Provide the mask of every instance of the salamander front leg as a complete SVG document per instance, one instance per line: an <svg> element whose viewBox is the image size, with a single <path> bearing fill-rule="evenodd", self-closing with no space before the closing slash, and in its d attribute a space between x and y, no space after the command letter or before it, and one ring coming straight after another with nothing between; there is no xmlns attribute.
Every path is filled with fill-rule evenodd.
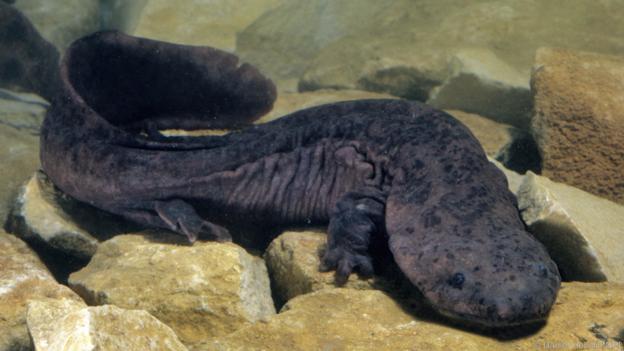
<svg viewBox="0 0 624 351"><path fill-rule="evenodd" d="M328 230L327 249L321 260L320 271L336 270L335 279L338 285L344 284L355 269L362 275L369 276L374 272L371 258L368 252L371 235L383 230L384 206L385 198L379 190L373 188L362 191L346 193L337 203L334 212L331 217Z"/></svg>
<svg viewBox="0 0 624 351"><path fill-rule="evenodd" d="M164 221L171 230L187 236L188 240L192 243L200 236L209 240L222 241L232 241L231 237L227 229L202 219L191 205L178 199L167 201L160 201L156 203L155 209L160 218Z"/></svg>

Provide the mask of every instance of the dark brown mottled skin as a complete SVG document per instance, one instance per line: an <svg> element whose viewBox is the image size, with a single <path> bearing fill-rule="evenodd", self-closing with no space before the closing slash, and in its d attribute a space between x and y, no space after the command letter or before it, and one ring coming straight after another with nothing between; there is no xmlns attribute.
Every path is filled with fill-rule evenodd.
<svg viewBox="0 0 624 351"><path fill-rule="evenodd" d="M275 121L250 127L222 136L164 138L154 131L164 127L216 127L245 125L270 109L275 97L274 85L250 65L240 65L234 56L213 49L181 46L130 37L113 32L102 32L77 41L69 50L62 65L63 90L46 118L42 131L41 158L43 169L59 188L79 200L150 226L167 228L188 236L191 241L198 236L208 239L229 240L228 230L216 224L230 217L283 225L307 223L328 223L328 250L322 260L325 269L336 269L337 280L344 281L353 270L371 274L372 266L368 252L371 235L388 235L390 248L399 267L438 312L458 320L488 326L507 326L545 319L554 301L561 281L558 270L542 245L526 232L503 174L487 160L484 152L469 130L449 115L419 103L400 100L365 100L337 103L302 110Z"/></svg>

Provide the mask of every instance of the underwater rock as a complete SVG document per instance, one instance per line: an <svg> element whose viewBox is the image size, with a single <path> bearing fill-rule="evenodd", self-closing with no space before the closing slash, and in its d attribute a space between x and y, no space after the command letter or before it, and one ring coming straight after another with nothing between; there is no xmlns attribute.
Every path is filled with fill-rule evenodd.
<svg viewBox="0 0 624 351"><path fill-rule="evenodd" d="M529 172L525 178L517 194L521 214L530 231L546 246L551 256L558 266L563 278L567 280L592 281L602 281L606 280L624 283L624 211L624 207L576 188L541 177Z"/></svg>
<svg viewBox="0 0 624 351"><path fill-rule="evenodd" d="M428 100L434 89L453 79L458 56L463 66L476 69L461 78L478 77L477 86L483 88L464 91L448 108L460 109L511 123L510 116L524 116L512 124L519 127L526 126L526 112L531 109L527 87L536 48L547 45L596 50L607 53L622 53L624 45L620 39L624 33L624 16L612 16L624 10L624 4L615 1L589 2L584 0L528 1L499 0L475 1L459 6L454 2L432 0L416 1L409 0L340 2L324 0L293 0L287 5L276 8L260 18L240 34L236 52L277 81L301 79L300 88L306 90L330 88L371 90L423 101ZM482 65L468 65L462 54L467 49L480 51L479 57L487 57L506 69L481 72ZM493 99L485 100L479 98L485 91ZM474 101L481 101L478 110L471 110ZM506 97L505 101L493 98L497 96ZM518 106L522 100L529 105Z"/></svg>
<svg viewBox="0 0 624 351"><path fill-rule="evenodd" d="M494 158L503 164L509 169L517 172L524 173L528 170L537 171L541 168L541 160L535 142L529 133L521 129L474 114L456 110L447 110L448 113L466 125L479 141L484 150L489 157Z"/></svg>
<svg viewBox="0 0 624 351"><path fill-rule="evenodd" d="M327 238L325 230L312 231L312 230L304 231L286 231L272 241L264 254L264 258L271 277L274 294L282 301L287 301L297 296L323 289L335 288L334 272L319 272L320 253L325 247ZM374 289L379 283L379 277L362 278L355 274L351 274L344 287L355 289Z"/></svg>
<svg viewBox="0 0 624 351"><path fill-rule="evenodd" d="M105 240L116 234L136 230L138 226L118 217L75 200L63 193L52 184L43 172L37 171L25 185L19 191L6 224L6 229L27 241L42 242L59 251L81 259L90 259L95 252L100 241Z"/></svg>
<svg viewBox="0 0 624 351"><path fill-rule="evenodd" d="M197 242L190 247L184 237L158 232L153 235L121 235L102 243L88 265L70 276L68 284L91 305L112 304L127 309L144 309L172 328L187 346L198 342L207 337L227 334L248 324L269 317L275 313L265 264L261 259L250 255L243 249L233 244L209 242Z"/></svg>
<svg viewBox="0 0 624 351"><path fill-rule="evenodd" d="M49 41L53 44L62 52L75 40L83 36L96 31L100 29L100 0L19 0L15 2L14 6L26 15L45 39Z"/></svg>
<svg viewBox="0 0 624 351"><path fill-rule="evenodd" d="M0 230L0 290L0 351L31 350L32 345L26 324L27 305L29 300L45 298L66 299L81 302L80 298L72 291L64 285L58 284L35 253L21 240Z"/></svg>
<svg viewBox="0 0 624 351"><path fill-rule="evenodd" d="M147 312L142 310L125 310L112 305L80 308L76 306L63 306L61 301L35 301L29 305L28 316L28 324L37 350L56 351L72 351L77 350L91 351L100 350L115 351L138 350L187 350L172 330Z"/></svg>
<svg viewBox="0 0 624 351"><path fill-rule="evenodd" d="M59 54L56 48L39 34L29 19L13 6L0 1L0 86L15 90L35 92L48 99L52 99L60 84L60 78L58 73L59 59Z"/></svg>
<svg viewBox="0 0 624 351"><path fill-rule="evenodd" d="M431 91L427 103L438 108L451 109L456 108L494 118L500 122L510 124L525 130L529 128L532 100L529 89L529 78L524 75L497 57L490 49L465 49L459 51L449 58L449 75L442 83Z"/></svg>
<svg viewBox="0 0 624 351"><path fill-rule="evenodd" d="M137 22L143 10L148 2L148 0L101 0L101 29L108 30L113 30L115 29L125 33L132 33L136 30Z"/></svg>
<svg viewBox="0 0 624 351"><path fill-rule="evenodd" d="M60 196L42 172L38 171L20 190L6 225L6 229L27 241L37 239L62 251L81 258L89 258L94 254L99 241L74 223L64 210L54 200L55 195Z"/></svg>
<svg viewBox="0 0 624 351"><path fill-rule="evenodd" d="M278 6L284 0L212 0L208 2L201 0L189 0L182 2L178 2L163 0L149 0L137 17L135 24L125 24L130 28L135 27L133 34L142 37L183 44L196 45L207 45L229 51L233 51L235 47L236 37L238 33L268 10Z"/></svg>
<svg viewBox="0 0 624 351"><path fill-rule="evenodd" d="M528 330L520 328L488 332L454 327L432 315L428 310L411 311L381 292L372 290L337 289L323 290L296 297L285 305L281 312L265 323L257 323L226 336L213 338L196 349L201 351L216 350L339 350L343 349L364 350L529 350L545 348L550 344L571 345L562 348L587 347L598 347L606 342L616 349L622 345L617 342L623 327L624 307L624 285L610 283L606 284L563 283L563 287L546 325L540 329ZM602 335L593 332L596 326L601 326Z"/></svg>
<svg viewBox="0 0 624 351"><path fill-rule="evenodd" d="M22 94L0 89L0 140L2 140L2 147L0 147L0 185L0 224L4 224L12 202L16 195L18 189L39 166L39 128L47 108L47 102L33 94Z"/></svg>
<svg viewBox="0 0 624 351"><path fill-rule="evenodd" d="M389 2L369 1L344 1L318 0L310 1L297 0L286 2L281 6L267 12L238 34L236 45L236 52L244 61L249 62L271 77L281 91L285 89L292 91L312 60L321 49L340 38L362 32L370 29L372 16L378 13L386 13L385 9ZM324 89L345 88L344 86L323 85ZM342 60L351 61L352 57L344 56Z"/></svg>
<svg viewBox="0 0 624 351"><path fill-rule="evenodd" d="M535 110L532 123L533 132L543 159L543 175L556 181L565 183L624 205L624 100L624 57L557 49L543 48L538 51L532 81L535 103Z"/></svg>
<svg viewBox="0 0 624 351"><path fill-rule="evenodd" d="M498 161L488 156L488 160L496 166L503 172L507 180L509 190L517 197L518 190L523 182L526 176L518 173L506 167Z"/></svg>

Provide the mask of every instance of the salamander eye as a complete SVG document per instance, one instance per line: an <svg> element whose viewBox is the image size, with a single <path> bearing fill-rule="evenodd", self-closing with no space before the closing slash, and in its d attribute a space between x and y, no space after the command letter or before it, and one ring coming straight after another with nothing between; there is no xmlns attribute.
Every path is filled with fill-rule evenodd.
<svg viewBox="0 0 624 351"><path fill-rule="evenodd" d="M545 277L544 278L548 276L548 270L544 265L540 263L541 264L537 264L536 268L537 268L538 273L541 277Z"/></svg>
<svg viewBox="0 0 624 351"><path fill-rule="evenodd" d="M458 272L452 275L447 282L452 287L458 289L462 289L463 285L465 281L465 277L463 273Z"/></svg>

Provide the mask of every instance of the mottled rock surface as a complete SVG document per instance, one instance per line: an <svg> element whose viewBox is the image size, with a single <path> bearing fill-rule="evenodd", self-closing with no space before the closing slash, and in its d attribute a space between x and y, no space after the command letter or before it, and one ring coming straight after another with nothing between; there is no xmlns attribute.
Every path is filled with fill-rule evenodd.
<svg viewBox="0 0 624 351"><path fill-rule="evenodd" d="M83 36L99 30L100 26L100 0L19 0L15 2L14 6L25 14L35 26L45 39L51 42L62 52L75 40Z"/></svg>
<svg viewBox="0 0 624 351"><path fill-rule="evenodd" d="M187 350L172 330L147 312L142 310L125 310L112 305L81 308L77 306L72 306L58 300L46 300L30 303L28 313L28 325L37 350L56 351L94 351L98 350L115 351L138 350Z"/></svg>
<svg viewBox="0 0 624 351"><path fill-rule="evenodd" d="M532 79L532 88L534 92L535 108L532 124L533 131L543 159L543 174L553 180L569 184L624 205L624 100L624 57L611 56L565 50L544 48L537 52L534 72Z"/></svg>
<svg viewBox="0 0 624 351"><path fill-rule="evenodd" d="M259 66L263 72L279 81L298 80L300 89L309 90L329 88L370 90L424 101L436 96L438 107L460 109L498 119L519 127L527 126L530 109L529 79L535 51L540 46L558 46L617 54L624 52L624 44L620 39L624 33L624 16L613 16L624 11L624 4L618 1L557 0L549 1L477 0L459 5L455 2L433 0L417 1L407 0L373 1L294 0L267 13L242 32L237 43L237 52L246 60Z"/></svg>
<svg viewBox="0 0 624 351"><path fill-rule="evenodd" d="M27 305L29 300L46 298L67 299L80 303L81 299L66 286L58 284L34 252L21 240L0 230L0 290L0 332L0 351L30 350L32 346L26 324Z"/></svg>
<svg viewBox="0 0 624 351"><path fill-rule="evenodd" d="M47 103L39 97L28 94L19 94L0 89L0 141L0 176L0 224L4 223L9 212L11 204L17 193L18 189L39 166L39 142L38 131L46 111Z"/></svg>
<svg viewBox="0 0 624 351"><path fill-rule="evenodd" d="M203 344L198 350L384 350L529 350L546 348L550 344L568 345L561 349L572 349L576 347L599 347L606 342L614 349L624 349L619 341L624 330L624 285L614 284L564 283L547 324L538 330L512 330L499 334L486 334L454 327L432 315L428 310L409 311L383 293L373 290L334 289L322 290L292 299L281 312L266 323L257 323L226 336L215 338Z"/></svg>
<svg viewBox="0 0 624 351"><path fill-rule="evenodd" d="M211 242L197 242L191 246L185 245L186 238L159 232L151 236L133 235L121 235L102 243L89 264L83 269L71 275L69 279L70 286L80 294L89 304L96 305L112 304L124 308L146 310L173 329L184 343L188 345L196 343L209 336L224 335L250 323L269 317L275 312L270 292L268 275L263 261L235 245Z"/></svg>
<svg viewBox="0 0 624 351"><path fill-rule="evenodd" d="M557 264L564 279L586 281L601 281L606 280L624 283L624 221L624 206L612 202L567 185L551 181L547 178L528 173L517 194L519 205L523 218L529 229L546 247Z"/></svg>
<svg viewBox="0 0 624 351"><path fill-rule="evenodd" d="M181 2L162 0L149 0L136 20L134 35L183 44L206 45L230 51L234 51L237 34L265 12L283 2L283 0L188 0Z"/></svg>

